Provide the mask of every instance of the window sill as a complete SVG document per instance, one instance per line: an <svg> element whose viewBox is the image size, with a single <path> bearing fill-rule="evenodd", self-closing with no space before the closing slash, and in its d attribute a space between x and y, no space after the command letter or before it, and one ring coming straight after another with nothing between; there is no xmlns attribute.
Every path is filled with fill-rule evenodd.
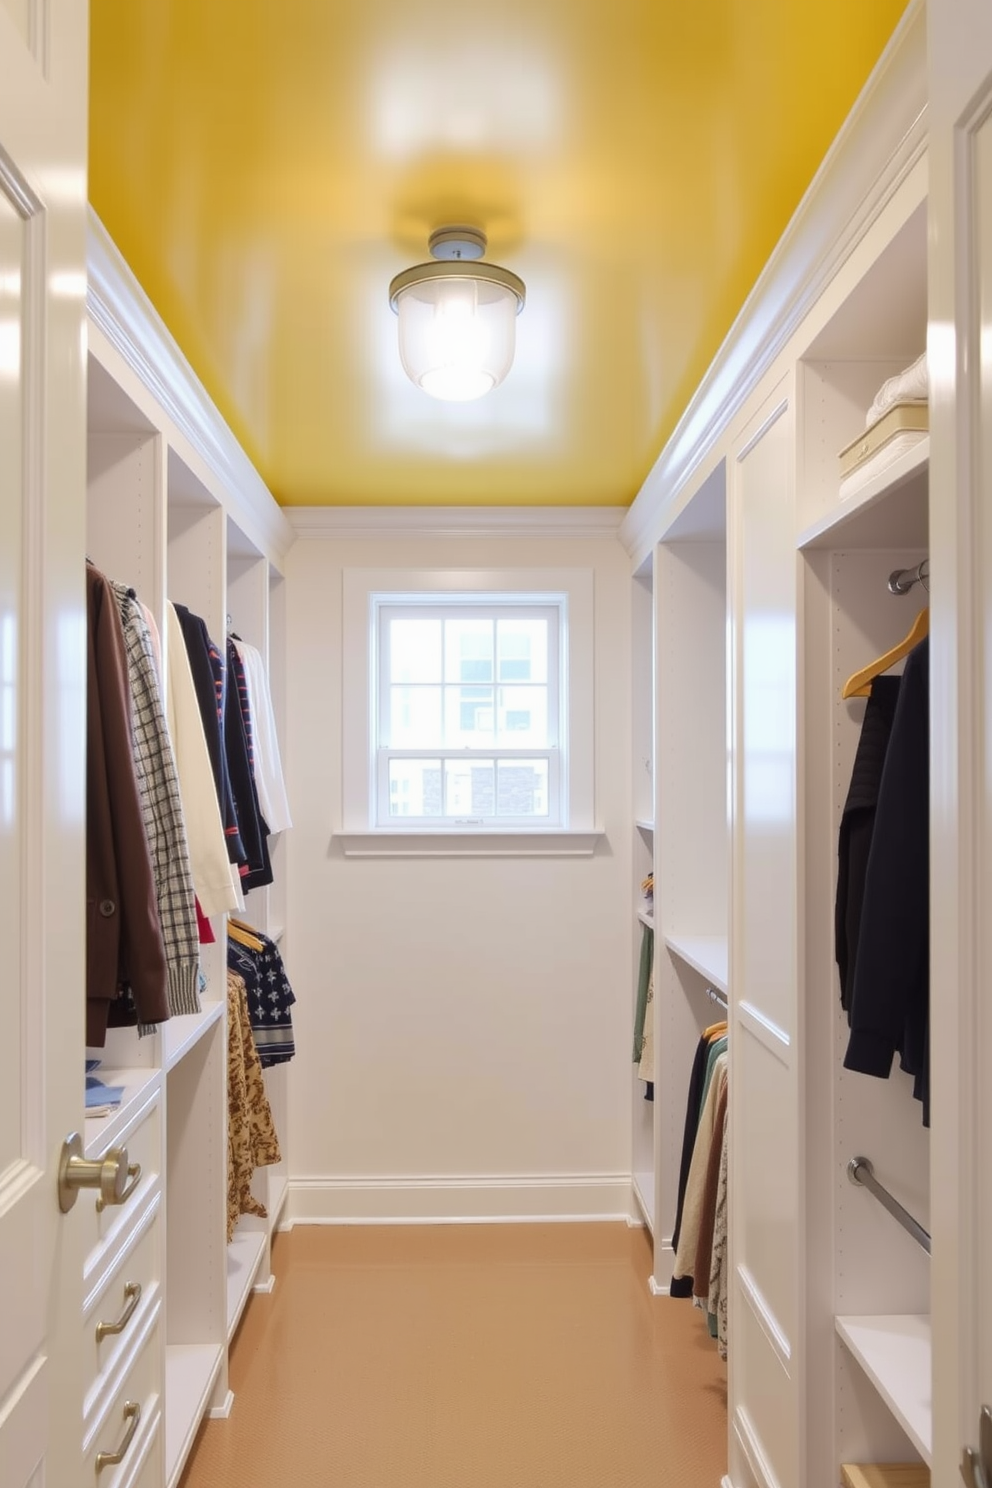
<svg viewBox="0 0 992 1488"><path fill-rule="evenodd" d="M446 829L382 830L372 831L347 831L335 833L333 837L347 857L590 857L594 855L598 841L605 835L601 830L491 830L479 832Z"/></svg>

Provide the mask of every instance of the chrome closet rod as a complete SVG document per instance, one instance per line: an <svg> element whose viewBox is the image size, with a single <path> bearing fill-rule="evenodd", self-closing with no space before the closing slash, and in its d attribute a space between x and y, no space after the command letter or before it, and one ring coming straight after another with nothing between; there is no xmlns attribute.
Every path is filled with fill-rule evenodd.
<svg viewBox="0 0 992 1488"><path fill-rule="evenodd" d="M915 568L907 569L897 569L890 574L888 581L888 587L891 594L902 595L908 593L916 583L921 583L928 589L930 575L929 558L925 558Z"/></svg>
<svg viewBox="0 0 992 1488"><path fill-rule="evenodd" d="M906 1209L896 1200L892 1194L875 1179L873 1165L869 1159L863 1156L858 1156L849 1160L846 1173L853 1184L866 1187L907 1232L912 1236L928 1255L931 1253L931 1236Z"/></svg>
<svg viewBox="0 0 992 1488"><path fill-rule="evenodd" d="M727 998L716 989L711 986L707 985L705 990L708 997L725 1011L728 1011L728 1005Z"/></svg>

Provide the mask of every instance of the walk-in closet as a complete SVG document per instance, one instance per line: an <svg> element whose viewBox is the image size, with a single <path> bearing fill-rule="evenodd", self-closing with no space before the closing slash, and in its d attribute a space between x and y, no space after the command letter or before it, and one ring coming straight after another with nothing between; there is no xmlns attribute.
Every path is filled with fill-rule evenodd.
<svg viewBox="0 0 992 1488"><path fill-rule="evenodd" d="M0 1111L0 1488L271 1488L276 1481L539 1488L992 1488L992 1142L990 964L992 692L992 12L985 0L839 0L828 8L521 5L494 16L446 4L300 2L298 13L120 0L0 0L0 937L8 950Z"/></svg>

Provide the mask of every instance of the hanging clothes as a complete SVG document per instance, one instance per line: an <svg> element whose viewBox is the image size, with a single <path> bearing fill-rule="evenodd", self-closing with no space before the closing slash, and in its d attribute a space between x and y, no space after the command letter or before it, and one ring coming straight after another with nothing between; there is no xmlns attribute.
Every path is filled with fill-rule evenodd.
<svg viewBox="0 0 992 1488"><path fill-rule="evenodd" d="M719 1354L725 1360L728 1355L728 1306L729 1286L728 1263L728 1220L729 1126L725 1124L719 1167L714 1233L707 1306L709 1319L715 1322Z"/></svg>
<svg viewBox="0 0 992 1488"><path fill-rule="evenodd" d="M724 1070L719 1078L713 1136L703 1181L701 1211L693 1272L693 1298L696 1305L709 1312L708 1303L713 1252L721 1157L726 1135L728 1096L728 1071Z"/></svg>
<svg viewBox="0 0 992 1488"><path fill-rule="evenodd" d="M258 931L250 931L262 948L257 950L230 935L228 941L228 969L242 976L246 984L251 1025L262 1068L290 1060L296 1054L291 1012L295 999L277 945Z"/></svg>
<svg viewBox="0 0 992 1488"><path fill-rule="evenodd" d="M646 1083L645 1099L653 1099L654 1049L655 1008L654 985L654 967L652 962L647 989L642 1030L642 1049L638 1069L639 1078Z"/></svg>
<svg viewBox="0 0 992 1488"><path fill-rule="evenodd" d="M176 761L195 893L206 916L244 908L243 896L233 874L226 844L215 782L181 625L174 605L166 605L168 686L167 691L167 718Z"/></svg>
<svg viewBox="0 0 992 1488"><path fill-rule="evenodd" d="M167 970L167 998L171 1016L200 1012L198 987L199 951L195 903L176 767L164 712L152 644L144 613L132 589L123 584L113 583L125 644L132 709L134 762L144 825L151 860Z"/></svg>
<svg viewBox="0 0 992 1488"><path fill-rule="evenodd" d="M635 1006L633 1046L633 1063L639 1064L643 1053L644 1045L644 1031L649 989L652 978L654 946L654 931L648 926L642 924L642 932Z"/></svg>
<svg viewBox="0 0 992 1488"><path fill-rule="evenodd" d="M281 1152L249 1017L245 984L243 978L229 970L227 976L228 1034L228 1144L227 1239L230 1244L239 1219L245 1213L267 1218L267 1208L252 1194L251 1185L257 1167L279 1163Z"/></svg>
<svg viewBox="0 0 992 1488"><path fill-rule="evenodd" d="M253 749L253 728L243 670L234 642L229 638L227 642L227 680L225 710L224 744L236 818L245 860L240 866L241 885L245 892L272 883L273 877L267 844L268 828L261 815L251 764Z"/></svg>
<svg viewBox="0 0 992 1488"><path fill-rule="evenodd" d="M914 1077L914 1095L922 1102L924 1125L929 1125L929 643L926 639L910 652L905 665L881 777L875 820L868 860L850 1013L851 1029L844 1065L848 1069L887 1079L895 1053L899 1052L901 1067Z"/></svg>
<svg viewBox="0 0 992 1488"><path fill-rule="evenodd" d="M726 1069L728 1061L726 1036L714 1040L708 1052L703 1098L682 1209L680 1233L670 1291L673 1296L692 1296L693 1276L702 1217L706 1175L715 1128L721 1075Z"/></svg>
<svg viewBox="0 0 992 1488"><path fill-rule="evenodd" d="M169 1017L166 958L152 864L143 818L134 758L130 696L125 641L115 593L108 579L88 562L86 568L87 638L86 952L87 1044L103 1047L112 1005L124 997L132 997L136 1016L146 1030Z"/></svg>
<svg viewBox="0 0 992 1488"><path fill-rule="evenodd" d="M226 713L226 667L220 652L210 637L205 622L183 605L177 603L173 607L178 618L199 708L222 819L229 861L237 865L245 861L245 855L238 828L224 742L224 728Z"/></svg>
<svg viewBox="0 0 992 1488"><path fill-rule="evenodd" d="M900 676L879 676L872 681L839 832L837 885L835 903L835 957L839 970L842 1007L850 1014L868 860L875 823L879 790L901 682Z"/></svg>
<svg viewBox="0 0 992 1488"><path fill-rule="evenodd" d="M275 835L289 828L292 824L283 774L275 722L266 669L260 651L235 636L234 643L243 668L249 708L252 720L252 769L257 791L259 808L271 834Z"/></svg>

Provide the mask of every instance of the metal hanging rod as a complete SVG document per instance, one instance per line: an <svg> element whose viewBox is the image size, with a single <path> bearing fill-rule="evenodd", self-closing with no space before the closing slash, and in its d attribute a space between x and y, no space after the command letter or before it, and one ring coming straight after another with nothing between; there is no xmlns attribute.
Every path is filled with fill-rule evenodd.
<svg viewBox="0 0 992 1488"><path fill-rule="evenodd" d="M854 1185L866 1187L903 1228L911 1235L928 1255L931 1253L931 1236L906 1209L896 1200L892 1194L875 1179L873 1165L869 1159L863 1156L858 1156L849 1160L847 1167L848 1178Z"/></svg>
<svg viewBox="0 0 992 1488"><path fill-rule="evenodd" d="M929 557L914 568L908 569L897 569L890 574L888 581L888 587L891 594L902 595L908 593L918 583L922 584L925 589L929 590L930 566Z"/></svg>
<svg viewBox="0 0 992 1488"><path fill-rule="evenodd" d="M706 995L724 1011L728 1011L728 1002L726 996L711 986L707 985L705 989Z"/></svg>

